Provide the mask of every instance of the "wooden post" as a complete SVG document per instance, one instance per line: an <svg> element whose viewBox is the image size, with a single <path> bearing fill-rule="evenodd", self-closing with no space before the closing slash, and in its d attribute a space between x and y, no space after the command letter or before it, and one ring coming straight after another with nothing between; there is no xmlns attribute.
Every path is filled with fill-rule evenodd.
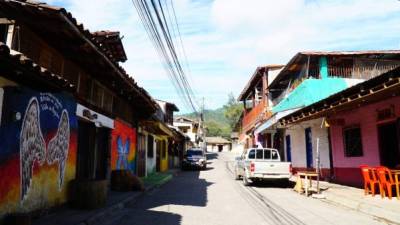
<svg viewBox="0 0 400 225"><path fill-rule="evenodd" d="M266 69L263 71L262 80L262 100L264 101L266 108L268 105L268 101L266 95L267 97L268 78L267 80L268 73L268 69Z"/></svg>

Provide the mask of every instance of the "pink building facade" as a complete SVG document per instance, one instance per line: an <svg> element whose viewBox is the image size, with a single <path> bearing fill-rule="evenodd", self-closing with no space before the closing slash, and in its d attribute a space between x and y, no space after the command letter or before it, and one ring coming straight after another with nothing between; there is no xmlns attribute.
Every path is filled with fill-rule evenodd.
<svg viewBox="0 0 400 225"><path fill-rule="evenodd" d="M399 139L400 97L391 97L381 101L338 113L328 118L331 123L330 130L332 154L333 159L334 179L336 182L353 186L360 186L363 182L359 167L360 165L365 164L372 166L384 165L390 168L400 164Z"/></svg>

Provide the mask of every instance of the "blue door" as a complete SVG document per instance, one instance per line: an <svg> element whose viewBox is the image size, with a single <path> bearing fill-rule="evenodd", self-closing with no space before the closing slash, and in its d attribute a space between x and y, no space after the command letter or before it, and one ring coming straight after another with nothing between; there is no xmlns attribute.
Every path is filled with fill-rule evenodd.
<svg viewBox="0 0 400 225"><path fill-rule="evenodd" d="M286 135L285 139L286 141L286 154L287 158L286 158L288 162L291 162L291 142L290 135Z"/></svg>
<svg viewBox="0 0 400 225"><path fill-rule="evenodd" d="M305 131L305 135L306 153L306 160L307 168L311 168L313 165L313 160L312 143L312 137L311 128L306 128Z"/></svg>

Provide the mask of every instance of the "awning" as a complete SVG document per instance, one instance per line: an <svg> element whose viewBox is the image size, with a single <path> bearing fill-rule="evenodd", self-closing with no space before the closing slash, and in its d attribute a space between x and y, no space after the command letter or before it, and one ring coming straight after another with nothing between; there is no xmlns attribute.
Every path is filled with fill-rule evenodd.
<svg viewBox="0 0 400 225"><path fill-rule="evenodd" d="M160 135L174 137L174 133L173 132L166 124L156 121L142 121L141 120L140 125L144 127L144 129L156 135Z"/></svg>
<svg viewBox="0 0 400 225"><path fill-rule="evenodd" d="M256 128L254 132L254 133L256 137L258 133L260 133L265 130L272 126L276 123L282 118L296 111L302 109L300 108L294 108L296 109L292 109L284 111L283 111L276 113L266 121L263 123L257 128Z"/></svg>

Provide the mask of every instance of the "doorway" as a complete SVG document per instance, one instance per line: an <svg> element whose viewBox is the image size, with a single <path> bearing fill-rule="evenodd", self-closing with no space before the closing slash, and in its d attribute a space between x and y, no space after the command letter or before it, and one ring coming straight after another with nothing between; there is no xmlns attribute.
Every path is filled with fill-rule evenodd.
<svg viewBox="0 0 400 225"><path fill-rule="evenodd" d="M272 148L272 134L271 133L267 133L266 136L266 148Z"/></svg>
<svg viewBox="0 0 400 225"><path fill-rule="evenodd" d="M156 172L160 172L161 170L161 153L162 145L162 141L158 140L156 140Z"/></svg>
<svg viewBox="0 0 400 225"><path fill-rule="evenodd" d="M218 145L218 152L222 152L223 150L223 145Z"/></svg>
<svg viewBox="0 0 400 225"><path fill-rule="evenodd" d="M306 153L306 164L307 168L312 168L313 166L313 160L312 143L312 135L311 128L306 128L305 131L305 135Z"/></svg>
<svg viewBox="0 0 400 225"><path fill-rule="evenodd" d="M146 174L146 136L143 134L138 134L138 143L137 162L137 175L140 177L144 177Z"/></svg>
<svg viewBox="0 0 400 225"><path fill-rule="evenodd" d="M108 168L108 164L110 157L110 133L109 129L105 128L98 128L92 123L80 120L78 123L78 143L77 164L77 168L76 177L79 179L105 179L107 174Z"/></svg>
<svg viewBox="0 0 400 225"><path fill-rule="evenodd" d="M286 135L285 139L286 143L286 158L287 162L291 162L291 142L290 135Z"/></svg>
<svg viewBox="0 0 400 225"><path fill-rule="evenodd" d="M381 160L381 164L386 167L393 168L400 164L400 157L398 136L398 127L395 121L394 123L390 123L378 126L378 135L380 151Z"/></svg>

